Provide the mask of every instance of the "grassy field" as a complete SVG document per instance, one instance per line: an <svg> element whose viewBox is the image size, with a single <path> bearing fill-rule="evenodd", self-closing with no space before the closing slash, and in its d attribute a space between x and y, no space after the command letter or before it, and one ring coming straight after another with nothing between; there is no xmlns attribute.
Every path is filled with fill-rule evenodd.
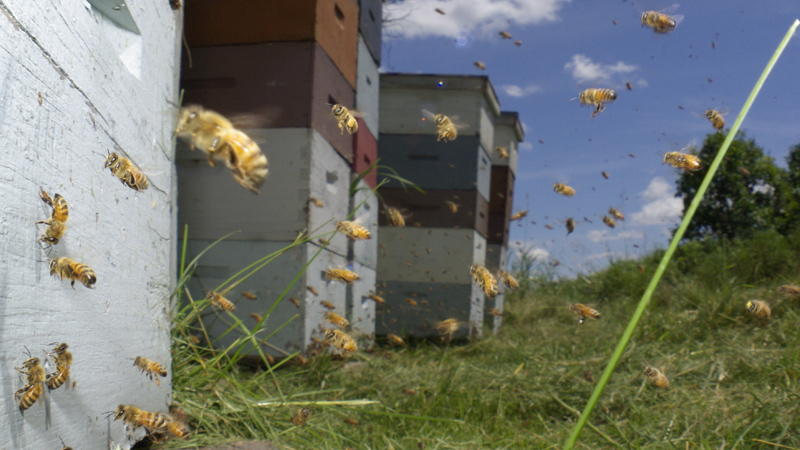
<svg viewBox="0 0 800 450"><path fill-rule="evenodd" d="M361 351L348 361L326 356L311 358L305 366L290 361L273 371L236 365L224 352L214 352L195 343L188 328L175 328L174 401L185 411L194 434L190 441L168 441L170 449L245 439L268 439L287 449L523 449L560 448L586 402L661 256L658 252L641 261L618 261L601 273L553 283L538 275L523 280L522 288L508 298L501 334L449 345L420 341L398 350L382 345L370 352ZM719 449L800 448L800 365L799 300L781 295L775 287L799 280L800 239L765 233L745 242L683 245L679 250L580 439L578 448ZM580 325L567 309L572 301L585 303L601 311L603 318ZM747 315L745 305L750 299L762 299L772 304L772 318L766 322ZM661 368L671 381L669 390L655 389L641 373L647 365ZM304 427L295 427L290 418L304 405L312 412Z"/></svg>

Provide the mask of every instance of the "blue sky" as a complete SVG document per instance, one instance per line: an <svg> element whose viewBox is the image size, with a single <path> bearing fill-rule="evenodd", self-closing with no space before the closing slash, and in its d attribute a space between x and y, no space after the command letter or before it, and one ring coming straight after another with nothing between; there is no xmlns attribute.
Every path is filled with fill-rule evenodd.
<svg viewBox="0 0 800 450"><path fill-rule="evenodd" d="M558 273L568 276L602 268L611 259L632 257L668 244L670 231L680 220L682 201L673 197L677 171L661 163L661 154L699 143L714 129L701 114L707 109L728 110L727 123L731 125L776 46L800 12L799 0L755 2L751 0L693 1L680 5L674 13L685 17L674 32L662 35L641 27L641 12L674 7L670 2L527 0L409 0L384 3L384 17L405 18L385 26L382 72L488 74L504 110L518 111L527 133L521 147L513 210L529 209L527 220L511 226L510 246L528 250L545 261L559 260ZM741 128L784 168L788 148L800 142L800 37L795 36L768 80ZM588 87L617 89L618 99L592 120L591 109L569 100ZM610 206L623 211L627 219L612 230L600 221ZM552 191L555 181L575 187L577 195L568 199ZM565 219L572 216L578 223L575 232L566 237ZM500 39L499 30L512 33L512 41ZM457 46L454 40L465 37L469 45ZM475 68L474 61L484 62L486 71ZM625 82L633 83L633 91L625 90ZM435 7L446 11L444 17L434 11ZM600 173L605 170L611 177L606 181ZM514 39L523 41L520 47L513 46Z"/></svg>

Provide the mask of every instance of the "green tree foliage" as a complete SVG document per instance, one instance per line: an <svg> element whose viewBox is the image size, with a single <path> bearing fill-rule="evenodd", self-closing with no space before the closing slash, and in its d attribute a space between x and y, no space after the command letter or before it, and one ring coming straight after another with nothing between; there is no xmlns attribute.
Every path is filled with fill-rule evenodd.
<svg viewBox="0 0 800 450"><path fill-rule="evenodd" d="M743 132L739 132L730 147L685 234L685 239L719 238L732 239L738 237L746 237L759 230L773 229L784 231L790 226L789 209L792 204L790 178L788 173L774 164L774 159L765 155L752 139L747 140ZM705 167L701 170L693 173L682 173L677 182L677 196L683 196L685 210L689 206L706 173L707 167L714 159L725 138L722 133L714 133L707 136L702 147L697 154ZM795 176L800 178L800 148L794 154L796 170Z"/></svg>

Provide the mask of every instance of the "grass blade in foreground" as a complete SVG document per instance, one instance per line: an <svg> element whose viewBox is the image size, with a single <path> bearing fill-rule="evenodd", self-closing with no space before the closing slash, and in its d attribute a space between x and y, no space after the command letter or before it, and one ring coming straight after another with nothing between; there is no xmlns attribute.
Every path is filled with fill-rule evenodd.
<svg viewBox="0 0 800 450"><path fill-rule="evenodd" d="M564 450L572 450L581 432L610 378L642 315L672 256L684 234L711 181L746 115L764 83L797 28L800 24L800 20L795 20L781 42L755 85L710 167L703 181L684 216L682 221L639 303L635 312L616 347L609 362L591 396L584 410L564 446Z"/></svg>

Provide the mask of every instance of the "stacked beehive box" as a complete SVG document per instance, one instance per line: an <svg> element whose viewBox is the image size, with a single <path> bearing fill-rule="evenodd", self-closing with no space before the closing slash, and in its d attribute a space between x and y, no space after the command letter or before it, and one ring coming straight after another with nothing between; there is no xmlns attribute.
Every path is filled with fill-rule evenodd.
<svg viewBox="0 0 800 450"><path fill-rule="evenodd" d="M518 143L522 141L524 135L517 113L503 111L495 121L494 142L492 157L492 171L489 204L487 239L486 267L495 274L499 268L507 269L508 244L510 219L512 212L514 185L518 159ZM504 301L504 291L501 287L501 293L494 298L493 302L487 310L486 320L492 323L493 332L497 333L500 327ZM504 157L501 152L497 151L498 146L506 149L508 153L508 158Z"/></svg>
<svg viewBox="0 0 800 450"><path fill-rule="evenodd" d="M454 318L470 325L461 329L454 337L481 334L484 314L484 293L471 283L469 268L472 263L485 264L488 228L492 162L490 151L494 143L494 122L500 114L497 98L487 77L384 74L381 78L381 113L379 148L381 162L425 190L425 194L407 189L393 181L380 190L385 206L397 208L406 216L407 228L395 228L381 215L379 231L378 286L387 303L379 311L376 327L377 334L391 333L421 337L436 335L435 324L443 319ZM463 126L456 141L437 142L435 124L426 118L423 109L452 116L458 115Z"/></svg>
<svg viewBox="0 0 800 450"><path fill-rule="evenodd" d="M340 131L327 103L353 108L362 99L365 106L378 100L365 93L357 98L355 92L363 63L377 71L376 61L371 66L359 60L360 15L357 0L300 0L292 2L257 2L246 0L209 0L186 6L186 38L190 48L191 66L186 55L182 77L185 104L198 104L229 117L247 115L256 126L245 131L257 142L269 161L269 173L257 197L234 182L226 169L208 167L204 155L182 146L178 150L179 200L179 225L189 225L190 255L195 255L226 233L239 231L205 254L189 287L197 296L217 287L223 280L255 260L286 247L305 229L318 238L329 239L336 221L346 219L357 199L351 199L351 172L376 155L362 149L369 149L368 124L353 136ZM340 234L323 244L318 240L291 249L227 295L237 305L236 313L246 324L251 313L264 314L305 267L305 271L266 320L264 333L273 331L291 319L295 318L269 340L272 354L305 350L313 336L321 337L322 301L332 304L336 312L358 323L360 333L371 334L367 316L348 302L346 285L325 279L325 269L369 265L371 260ZM372 274L366 273L353 287L353 292L374 289L374 261ZM227 320L219 316L210 333L221 336L228 328ZM377 207L374 199L365 201L364 211L370 208L375 219ZM232 332L218 341L221 346L238 336ZM242 290L255 294L255 300L238 296Z"/></svg>

